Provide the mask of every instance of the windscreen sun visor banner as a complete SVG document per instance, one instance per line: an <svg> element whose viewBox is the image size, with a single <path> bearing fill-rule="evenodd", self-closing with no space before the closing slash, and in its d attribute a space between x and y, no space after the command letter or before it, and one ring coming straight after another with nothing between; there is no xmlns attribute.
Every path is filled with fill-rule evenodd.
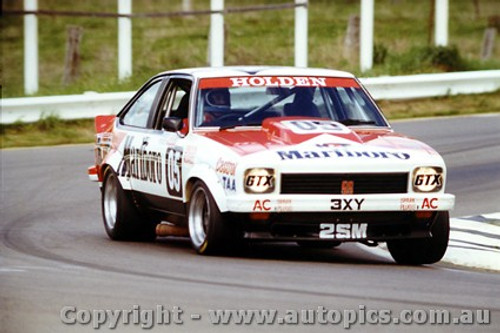
<svg viewBox="0 0 500 333"><path fill-rule="evenodd" d="M320 76L242 76L238 77L205 78L200 81L199 89L222 88L247 87L327 87L335 88L339 87L346 88L359 88L358 82L352 78L318 77Z"/></svg>

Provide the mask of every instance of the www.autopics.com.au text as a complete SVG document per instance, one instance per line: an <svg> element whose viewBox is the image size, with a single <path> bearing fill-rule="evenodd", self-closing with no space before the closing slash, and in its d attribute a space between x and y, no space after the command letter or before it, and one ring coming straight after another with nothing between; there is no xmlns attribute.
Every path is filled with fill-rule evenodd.
<svg viewBox="0 0 500 333"><path fill-rule="evenodd" d="M486 309L465 309L454 311L443 309L409 309L396 312L388 309L371 309L362 304L356 309L328 309L323 306L319 306L314 309L289 309L280 311L276 309L210 309L205 313L188 313L178 306L169 307L162 305L158 305L154 308L144 309L139 305L134 305L128 309L79 309L75 306L64 306L60 312L60 318L63 324L70 325L91 325L95 330L104 326L110 329L114 329L121 325L134 325L146 329L163 325L182 325L188 321L204 321L211 325L261 325L336 325L347 329L353 326L374 325L430 325L434 326L457 325L487 325L491 324L490 311Z"/></svg>

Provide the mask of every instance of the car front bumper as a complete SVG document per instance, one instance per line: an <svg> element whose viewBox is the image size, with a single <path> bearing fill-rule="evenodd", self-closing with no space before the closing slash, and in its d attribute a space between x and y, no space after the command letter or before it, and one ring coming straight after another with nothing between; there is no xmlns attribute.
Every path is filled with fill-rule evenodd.
<svg viewBox="0 0 500 333"><path fill-rule="evenodd" d="M338 213L357 212L382 212L429 211L448 211L454 208L455 200L455 196L451 194L441 193L406 193L404 194L349 195L290 195L262 194L231 196L227 198L227 211L237 213L269 213L292 212L334 212Z"/></svg>

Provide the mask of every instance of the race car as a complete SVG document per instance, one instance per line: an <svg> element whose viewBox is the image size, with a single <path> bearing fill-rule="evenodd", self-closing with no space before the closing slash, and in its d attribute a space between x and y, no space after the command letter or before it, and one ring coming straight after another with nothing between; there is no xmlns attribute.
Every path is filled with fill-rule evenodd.
<svg viewBox="0 0 500 333"><path fill-rule="evenodd" d="M252 67L193 68L163 72L148 80L116 116L96 116L95 164L88 169L90 179L98 182L101 189L102 212L105 230L112 240L152 241L158 236L187 236L198 254L216 254L236 251L244 244L257 241L292 242L307 248L331 248L345 242L359 242L372 246L384 241L396 263L420 265L438 262L446 251L449 235L449 211L454 207L455 196L445 193L446 166L441 156L426 144L394 132L370 95L355 76L347 72L324 69L261 66Z"/></svg>

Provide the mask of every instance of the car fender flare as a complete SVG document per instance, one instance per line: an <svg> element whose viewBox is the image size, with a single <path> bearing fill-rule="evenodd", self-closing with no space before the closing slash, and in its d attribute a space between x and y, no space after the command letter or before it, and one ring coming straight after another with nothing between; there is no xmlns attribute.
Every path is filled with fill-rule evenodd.
<svg viewBox="0 0 500 333"><path fill-rule="evenodd" d="M106 157L103 163L100 168L102 175L102 179L104 179L105 172L107 168L111 168L117 175L121 186L122 186L123 190L131 190L130 177L126 176L122 176L119 172L120 165L123 160L123 155L118 151L111 151Z"/></svg>
<svg viewBox="0 0 500 333"><path fill-rule="evenodd" d="M207 186L217 205L221 213L228 211L226 200L226 195L221 182L216 175L213 168L211 168L205 164L201 165L195 165L189 172L186 178L185 185L185 194L184 198L186 203L189 202L191 196L192 190L195 180L200 180Z"/></svg>

